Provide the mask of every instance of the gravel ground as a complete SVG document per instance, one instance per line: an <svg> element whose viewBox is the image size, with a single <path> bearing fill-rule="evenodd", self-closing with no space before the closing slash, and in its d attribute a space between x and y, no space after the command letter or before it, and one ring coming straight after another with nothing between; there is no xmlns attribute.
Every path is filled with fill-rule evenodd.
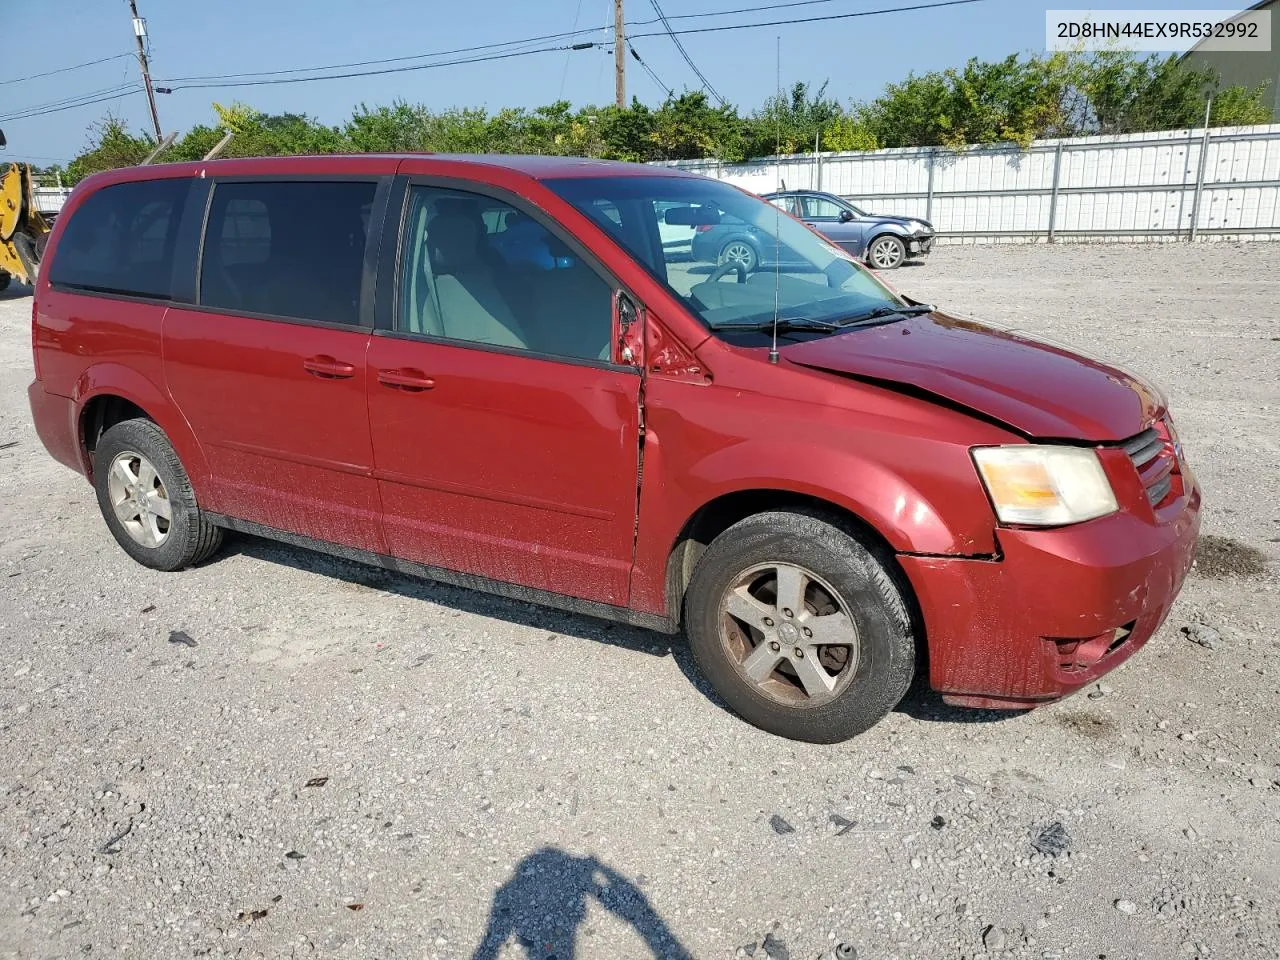
<svg viewBox="0 0 1280 960"><path fill-rule="evenodd" d="M891 279L917 297L1078 345L1147 375L1168 389L1189 454L1207 490L1206 533L1215 537L1166 626L1140 655L1086 695L1021 716L951 710L921 691L866 736L832 748L792 743L757 732L725 712L695 680L684 648L660 636L396 577L250 538L237 538L204 568L170 576L135 566L108 536L87 485L46 456L31 427L24 390L31 377L28 297L0 294L0 943L0 958L117 957L633 958L653 955L813 960L847 942L866 960L897 958L1273 958L1280 955L1280 643L1276 561L1280 556L1279 245L1215 245L944 248Z"/></svg>

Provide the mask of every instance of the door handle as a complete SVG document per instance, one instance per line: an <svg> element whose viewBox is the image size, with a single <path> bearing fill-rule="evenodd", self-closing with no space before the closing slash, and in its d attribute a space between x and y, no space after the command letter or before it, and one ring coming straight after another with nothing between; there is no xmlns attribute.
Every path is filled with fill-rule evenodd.
<svg viewBox="0 0 1280 960"><path fill-rule="evenodd" d="M399 370L379 370L377 374L378 382L386 386L413 392L419 392L432 389L435 385L434 379L427 376L421 371L414 369L401 369Z"/></svg>
<svg viewBox="0 0 1280 960"><path fill-rule="evenodd" d="M356 368L351 364L339 361L329 355L317 355L303 360L303 367L308 373L323 379L347 379L355 376Z"/></svg>

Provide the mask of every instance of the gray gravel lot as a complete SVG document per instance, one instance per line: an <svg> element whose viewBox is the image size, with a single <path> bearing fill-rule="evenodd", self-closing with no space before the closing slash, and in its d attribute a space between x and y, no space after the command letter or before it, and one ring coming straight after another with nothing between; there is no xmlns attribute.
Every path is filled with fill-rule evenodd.
<svg viewBox="0 0 1280 960"><path fill-rule="evenodd" d="M1019 716L952 711L920 691L868 735L834 748L792 743L753 730L724 711L695 680L683 646L655 634L484 598L240 536L204 568L170 576L135 566L108 536L88 485L47 457L29 424L30 300L18 290L0 299L0 958L141 957L614 958L684 956L813 960L846 941L864 958L1273 958L1280 955L1280 602L1276 575L1280 549L1280 245L949 247L889 278L914 296L1074 344L1147 375L1168 390L1188 452L1207 490L1206 533L1227 538L1191 578L1169 622L1142 653L1086 696ZM1252 570L1245 548L1261 550L1263 563Z"/></svg>

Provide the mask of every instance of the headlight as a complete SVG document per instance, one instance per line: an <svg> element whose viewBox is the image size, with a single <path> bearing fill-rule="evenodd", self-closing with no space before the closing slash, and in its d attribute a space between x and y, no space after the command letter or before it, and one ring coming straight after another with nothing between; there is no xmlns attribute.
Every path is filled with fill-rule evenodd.
<svg viewBox="0 0 1280 960"><path fill-rule="evenodd" d="M1084 521L1115 512L1118 508L1115 496L1095 451L1089 448L1035 445L974 448L972 454L999 520L1004 523L1043 526L1062 525Z"/></svg>

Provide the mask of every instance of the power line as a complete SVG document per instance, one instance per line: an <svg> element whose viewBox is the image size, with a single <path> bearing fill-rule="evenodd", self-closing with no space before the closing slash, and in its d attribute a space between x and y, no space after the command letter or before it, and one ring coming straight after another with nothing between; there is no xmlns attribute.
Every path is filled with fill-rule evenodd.
<svg viewBox="0 0 1280 960"><path fill-rule="evenodd" d="M657 0L650 0L652 6L659 19L682 57L702 83L703 88L718 100L722 106L726 105L724 98L718 93L695 63L673 30L662 10Z"/></svg>
<svg viewBox="0 0 1280 960"><path fill-rule="evenodd" d="M566 51L564 63L557 100L562 99L570 63L572 51ZM581 14L582 0L577 0L577 4L573 24L573 31L576 32Z"/></svg>
<svg viewBox="0 0 1280 960"><path fill-rule="evenodd" d="M32 80L51 76L121 59L133 58L133 53L124 53L104 58L18 78L0 81L0 86L16 84Z"/></svg>
<svg viewBox="0 0 1280 960"><path fill-rule="evenodd" d="M267 77L369 66L379 66L410 61L526 46L537 43L571 40L576 37L597 33L599 28L591 27L578 29L575 22L575 30L542 35L521 39L483 44L413 55L264 71L249 71L233 73L197 75L164 78L163 83L183 83L193 81L224 80ZM668 16L667 20L689 20L835 2L840 0L791 0L785 3L746 7L722 11L708 11ZM626 27L642 27L662 23L659 18L628 21Z"/></svg>
<svg viewBox="0 0 1280 960"><path fill-rule="evenodd" d="M57 106L51 106L46 109L30 110L0 117L0 122L5 122L44 116L94 104L118 100L134 95L143 89L140 84L135 84L129 88L87 99L82 98L73 102L67 102Z"/></svg>
<svg viewBox="0 0 1280 960"><path fill-rule="evenodd" d="M721 32L777 26L792 25L839 20L901 12L906 12L984 2L984 0L936 0L936 1L905 6L838 14L740 24L680 29L670 32L676 36ZM665 32L654 32L650 33L633 34L632 38L658 37L669 35Z"/></svg>
<svg viewBox="0 0 1280 960"><path fill-rule="evenodd" d="M562 45L515 51L461 59L372 70L302 77L290 77L205 83L186 83L173 85L169 91L256 86L297 83L321 80L329 80L402 73L452 66L495 61L536 54L569 50L585 50L603 46L605 44L593 42L570 45Z"/></svg>
<svg viewBox="0 0 1280 960"><path fill-rule="evenodd" d="M669 97L674 96L674 91L664 83L647 62L643 60L633 46L628 41L627 46L632 56L641 66L649 76L664 92Z"/></svg>
<svg viewBox="0 0 1280 960"><path fill-rule="evenodd" d="M515 49L477 56L369 70L358 70L339 73L319 73L313 76L281 76L287 73L312 72L356 66L393 63L504 47L521 47L544 39L561 38L596 32L593 28L571 32L440 52L357 63L252 73L196 76L164 81L173 91L258 86L395 74L451 66L497 61L535 54L608 47L608 41L587 41L526 49ZM831 21L979 3L985 0L933 0L923 3L836 14L748 23L674 29L630 35L630 39L679 36ZM688 16L710 16L714 14L697 14ZM655 23L661 21L644 21L640 23Z"/></svg>
<svg viewBox="0 0 1280 960"><path fill-rule="evenodd" d="M39 113L86 99L114 93L137 88L137 81L123 82L107 87L58 98L54 100L12 109L10 114L4 115L6 117L30 113Z"/></svg>

